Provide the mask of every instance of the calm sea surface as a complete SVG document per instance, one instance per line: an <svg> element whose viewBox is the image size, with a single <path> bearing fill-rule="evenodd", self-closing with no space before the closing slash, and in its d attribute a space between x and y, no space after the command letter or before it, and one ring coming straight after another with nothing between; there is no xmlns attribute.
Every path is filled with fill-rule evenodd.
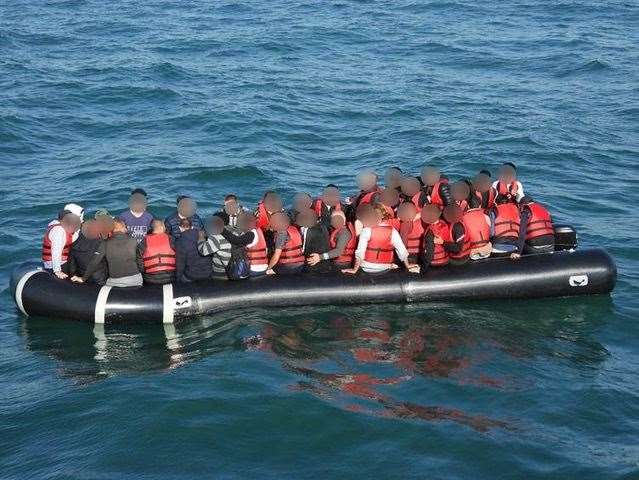
<svg viewBox="0 0 639 480"><path fill-rule="evenodd" d="M582 479L639 478L639 244L637 240L639 159L639 4L635 1L399 1L138 2L3 0L0 11L0 477L10 479L378 478L527 479ZM399 165L415 173L425 162L437 164L452 177L515 161L527 191L552 207L555 218L578 228L582 247L604 246L619 264L619 282L611 297L427 305L239 311L163 329L159 326L96 329L91 325L19 316L8 291L9 273L16 264L37 257L44 226L67 200L81 202L91 212L102 206L119 213L133 187L147 188L152 213L166 216L179 193L193 194L205 215L218 208L225 193L235 192L251 207L266 188L277 188L288 200L297 190L316 192L328 181L353 191L355 171Z"/></svg>

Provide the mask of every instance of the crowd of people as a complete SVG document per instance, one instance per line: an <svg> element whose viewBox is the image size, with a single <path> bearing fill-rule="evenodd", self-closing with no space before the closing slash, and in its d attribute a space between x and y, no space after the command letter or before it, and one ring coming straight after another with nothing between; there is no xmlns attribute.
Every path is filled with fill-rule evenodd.
<svg viewBox="0 0 639 480"><path fill-rule="evenodd" d="M397 167L388 168L381 187L377 173L365 170L356 177L360 190L354 197L343 197L338 185L328 184L316 199L307 193L296 193L290 209L286 209L277 191L267 191L253 212L246 209L235 194L226 195L221 210L204 220L198 215L196 201L188 196L178 196L175 211L163 221L147 211L147 193L138 187L131 192L127 210L115 217L104 209L99 209L92 219L85 219L83 207L72 203L66 205L57 218L48 224L42 246L43 267L59 278L122 287L218 279L243 279L251 276L296 274L304 271L379 274L398 268L417 273L447 265L456 266L494 256L506 256L516 260L523 254L554 252L554 233L551 216L546 208L525 194L514 164L505 162L500 168L496 179L485 169L473 177L452 182L435 167L426 165L419 176L406 175Z"/></svg>

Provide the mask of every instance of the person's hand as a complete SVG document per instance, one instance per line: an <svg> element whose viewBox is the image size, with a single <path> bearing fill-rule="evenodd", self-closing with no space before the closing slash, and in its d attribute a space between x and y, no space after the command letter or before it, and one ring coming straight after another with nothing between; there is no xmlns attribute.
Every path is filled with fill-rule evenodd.
<svg viewBox="0 0 639 480"><path fill-rule="evenodd" d="M520 254L515 252L510 255L510 259L515 260L517 260L522 257L521 256Z"/></svg>
<svg viewBox="0 0 639 480"><path fill-rule="evenodd" d="M198 236L198 241L200 241L201 242L206 240L206 235L204 231L200 230L199 229Z"/></svg>
<svg viewBox="0 0 639 480"><path fill-rule="evenodd" d="M433 240L434 244L439 245L443 244L444 243L443 239L437 236L434 236Z"/></svg>
<svg viewBox="0 0 639 480"><path fill-rule="evenodd" d="M341 270L342 273L347 274L356 274L358 270L354 268L349 268L351 269L345 269Z"/></svg>
<svg viewBox="0 0 639 480"><path fill-rule="evenodd" d="M55 276L60 279L67 279L68 277L69 276L65 273L61 271L56 271L58 272L54 272Z"/></svg>
<svg viewBox="0 0 639 480"><path fill-rule="evenodd" d="M83 283L84 281L81 277L77 276L73 276L72 278L71 276L71 281L77 283Z"/></svg>
<svg viewBox="0 0 639 480"><path fill-rule="evenodd" d="M411 264L409 265L408 266L408 271L412 273L420 273L420 265L416 264Z"/></svg>
<svg viewBox="0 0 639 480"><path fill-rule="evenodd" d="M306 260L306 261L308 265L313 266L320 262L320 255L316 253L313 253L308 256Z"/></svg>
<svg viewBox="0 0 639 480"><path fill-rule="evenodd" d="M392 270L397 269L400 267L397 264L393 263L390 265L390 269Z"/></svg>
<svg viewBox="0 0 639 480"><path fill-rule="evenodd" d="M274 275L277 273L271 268L269 269L267 269L265 273L267 274L265 275Z"/></svg>

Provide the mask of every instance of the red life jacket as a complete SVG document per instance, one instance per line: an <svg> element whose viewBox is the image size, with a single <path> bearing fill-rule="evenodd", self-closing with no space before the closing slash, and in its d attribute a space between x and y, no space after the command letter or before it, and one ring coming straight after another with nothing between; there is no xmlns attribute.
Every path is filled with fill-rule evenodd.
<svg viewBox="0 0 639 480"><path fill-rule="evenodd" d="M484 198L481 192L477 191L475 193L476 198L478 199L483 209L487 210L495 206L496 190L491 186L488 191L486 198L484 203Z"/></svg>
<svg viewBox="0 0 639 480"><path fill-rule="evenodd" d="M419 209L423 208L423 204L421 201L422 194L422 190L421 190L411 197L411 202Z"/></svg>
<svg viewBox="0 0 639 480"><path fill-rule="evenodd" d="M468 201L464 199L465 200L457 201L456 202L456 203L462 210L464 213L467 209L468 211L469 204L468 206Z"/></svg>
<svg viewBox="0 0 639 480"><path fill-rule="evenodd" d="M554 235L554 230L552 224L551 216L547 209L541 205L536 203L529 203L524 207L529 209L530 213L530 216L528 220L526 234L526 241L542 236L549 235Z"/></svg>
<svg viewBox="0 0 639 480"><path fill-rule="evenodd" d="M400 229L401 236L409 255L413 256L421 254L423 250L423 246L424 228L420 217L409 222L402 222ZM405 232L403 227L405 223L410 223L410 231Z"/></svg>
<svg viewBox="0 0 639 480"><path fill-rule="evenodd" d="M518 185L517 180L509 184L506 184L498 180L496 189L498 194L503 195L507 195L513 198L516 198L518 191Z"/></svg>
<svg viewBox="0 0 639 480"><path fill-rule="evenodd" d="M495 209L496 217L495 215L494 236L496 238L518 238L521 219L520 212L517 206L513 203L506 203L504 204L496 205Z"/></svg>
<svg viewBox="0 0 639 480"><path fill-rule="evenodd" d="M357 244L357 239L353 225L349 222L344 226L338 229L334 229L331 233L329 239L331 249L335 248L337 243L337 237L342 230L346 228L350 231L351 237L347 243L341 255L333 260L335 263L344 264L352 264Z"/></svg>
<svg viewBox="0 0 639 480"><path fill-rule="evenodd" d="M471 248L471 244L468 233L466 230L463 220L460 222L452 223L449 227L451 241L455 242L455 238L453 230L455 225L459 223L464 227L464 232L463 243L461 249L457 252L449 252L449 257L452 259L463 259L469 256Z"/></svg>
<svg viewBox="0 0 639 480"><path fill-rule="evenodd" d="M490 226L487 217L482 208L476 208L465 211L462 221L464 225L466 238L470 244L470 248L479 248L484 246L489 242L490 236Z"/></svg>
<svg viewBox="0 0 639 480"><path fill-rule="evenodd" d="M445 242L450 242L451 240L450 229L447 223L443 220L439 220L433 224L428 225L425 232L431 231L433 235L440 238ZM434 244L434 253L430 264L433 266L442 266L448 264L449 260L449 254L444 248L442 244Z"/></svg>
<svg viewBox="0 0 639 480"><path fill-rule="evenodd" d="M371 236L368 242L364 257L364 260L371 263L385 264L389 264L393 263L394 257L394 248L392 244L392 233L394 229L391 225L379 225L377 226L371 227Z"/></svg>
<svg viewBox="0 0 639 480"><path fill-rule="evenodd" d="M429 196L429 203L436 205L443 209L444 203L439 191L442 184L446 184L449 182L446 180L440 180L433 185L431 192Z"/></svg>
<svg viewBox="0 0 639 480"><path fill-rule="evenodd" d="M280 259L279 257L278 263L283 265L298 264L304 263L305 259L303 253L303 241L301 233L296 226L290 225L287 230L288 235L288 239L282 249Z"/></svg>
<svg viewBox="0 0 639 480"><path fill-rule="evenodd" d="M59 226L63 228L59 221L55 221L47 226L43 240L41 257L43 262L48 262L52 261L51 248L51 242L49 238L49 234L52 229ZM73 242L73 234L69 233L65 231L66 237L64 246L62 252L61 259L62 264L67 261L71 245Z"/></svg>
<svg viewBox="0 0 639 480"><path fill-rule="evenodd" d="M255 232L257 233L257 241L252 247L246 248L246 253L249 260L252 266L263 265L268 265L267 246L263 232L261 228L255 228Z"/></svg>
<svg viewBox="0 0 639 480"><path fill-rule="evenodd" d="M257 206L256 225L257 228L265 229L268 228L270 221L270 215L266 209L262 201L260 201Z"/></svg>
<svg viewBox="0 0 639 480"><path fill-rule="evenodd" d="M321 198L319 198L314 201L313 208L318 217L321 217L323 212L324 208L329 209L329 207L325 204ZM338 203L336 206L332 207L331 212L336 211L342 211L341 204Z"/></svg>
<svg viewBox="0 0 639 480"><path fill-rule="evenodd" d="M176 260L175 251L171 248L169 235L165 233L152 233L146 235L145 239L146 247L143 253L144 272L148 274L153 274L161 272L174 271L176 268Z"/></svg>
<svg viewBox="0 0 639 480"><path fill-rule="evenodd" d="M364 193L359 195L358 200L355 205L356 207L360 205L373 203L375 196L379 193L379 189L377 187L375 190L368 192Z"/></svg>

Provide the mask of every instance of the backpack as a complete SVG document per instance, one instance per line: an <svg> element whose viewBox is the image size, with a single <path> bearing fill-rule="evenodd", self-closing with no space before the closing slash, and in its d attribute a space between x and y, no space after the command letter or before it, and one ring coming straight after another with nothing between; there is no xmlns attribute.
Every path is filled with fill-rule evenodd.
<svg viewBox="0 0 639 480"><path fill-rule="evenodd" d="M245 249L242 247L237 248L235 246L231 251L231 257L227 266L226 267L226 272L229 280L241 280L249 278L250 274L250 261L247 256Z"/></svg>

